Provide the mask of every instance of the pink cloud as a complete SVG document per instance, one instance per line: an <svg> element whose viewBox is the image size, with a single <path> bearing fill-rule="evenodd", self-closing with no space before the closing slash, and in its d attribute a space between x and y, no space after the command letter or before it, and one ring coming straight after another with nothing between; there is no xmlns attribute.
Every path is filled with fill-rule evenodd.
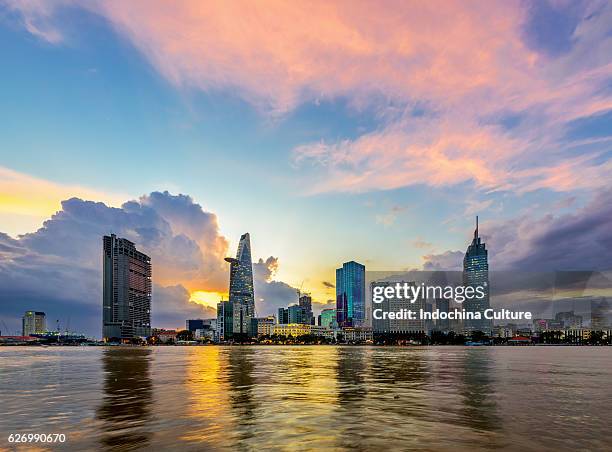
<svg viewBox="0 0 612 452"><path fill-rule="evenodd" d="M354 139L303 144L292 151L298 165L317 164L321 169L316 190L359 191L396 188L416 184L436 186L453 185L469 181L485 190L546 188L564 191L575 185L574 171L586 171L594 179L601 179L609 167L594 164L592 159L571 160L558 153L565 126L570 120L612 109L612 98L600 88L612 75L610 24L612 20L612 5L590 3L573 35L572 50L554 59L530 49L523 41L527 7L523 2L459 2L447 1L378 3L362 1L313 2L193 1L171 2L149 0L92 2L79 5L105 17L120 34L128 38L169 82L181 89L220 90L236 94L268 114L282 114L305 102L344 98L360 108L373 106L382 111L391 99L401 112L385 116L378 129ZM12 1L13 8L21 10L25 23L49 23L49 3ZM512 132L490 122L506 114L522 114L525 120ZM409 111L414 104L426 105L433 114L425 119L411 117Z"/></svg>

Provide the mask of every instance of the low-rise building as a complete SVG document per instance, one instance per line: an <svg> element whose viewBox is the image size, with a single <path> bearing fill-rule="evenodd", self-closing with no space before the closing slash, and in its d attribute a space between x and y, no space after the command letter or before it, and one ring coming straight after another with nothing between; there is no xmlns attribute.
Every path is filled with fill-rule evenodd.
<svg viewBox="0 0 612 452"><path fill-rule="evenodd" d="M373 340L373 332L372 328L362 327L346 327L342 328L342 332L345 342L367 342Z"/></svg>
<svg viewBox="0 0 612 452"><path fill-rule="evenodd" d="M266 316L268 317L252 318L251 321L251 331L253 331L255 336L259 337L264 336L270 336L275 333L273 333L273 329L276 324L276 320L274 316Z"/></svg>
<svg viewBox="0 0 612 452"><path fill-rule="evenodd" d="M170 330L154 328L152 331L153 335L154 336L158 338L159 342L164 343L172 342L176 342L177 332L176 330Z"/></svg>
<svg viewBox="0 0 612 452"><path fill-rule="evenodd" d="M294 324L288 323L290 324L277 324L272 326L272 335L287 336L285 337L291 336L295 337L312 334L312 325L308 324L302 324L292 323Z"/></svg>

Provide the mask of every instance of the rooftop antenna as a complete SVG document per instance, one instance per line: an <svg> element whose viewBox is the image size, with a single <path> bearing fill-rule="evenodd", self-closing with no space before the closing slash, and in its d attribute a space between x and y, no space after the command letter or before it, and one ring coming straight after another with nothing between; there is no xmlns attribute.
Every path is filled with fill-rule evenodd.
<svg viewBox="0 0 612 452"><path fill-rule="evenodd" d="M479 230L478 223L478 216L476 216L476 228L474 232L474 239L477 239L478 237L478 231L479 233L478 228Z"/></svg>

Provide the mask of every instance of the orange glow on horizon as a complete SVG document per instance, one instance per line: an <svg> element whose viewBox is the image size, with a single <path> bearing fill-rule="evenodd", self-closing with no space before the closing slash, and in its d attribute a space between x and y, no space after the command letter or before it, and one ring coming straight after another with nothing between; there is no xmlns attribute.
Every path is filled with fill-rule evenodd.
<svg viewBox="0 0 612 452"><path fill-rule="evenodd" d="M201 290L197 290L190 293L190 301L198 304L216 309L217 303L223 299L227 300L228 296L227 293L214 292L210 292Z"/></svg>

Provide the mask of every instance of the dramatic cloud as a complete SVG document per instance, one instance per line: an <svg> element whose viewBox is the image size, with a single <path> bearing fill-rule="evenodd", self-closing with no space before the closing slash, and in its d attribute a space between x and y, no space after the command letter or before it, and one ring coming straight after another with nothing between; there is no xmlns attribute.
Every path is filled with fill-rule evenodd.
<svg viewBox="0 0 612 452"><path fill-rule="evenodd" d="M485 230L490 229L488 245L491 250L491 265L498 269L519 269L527 271L550 270L612 270L612 188L597 193L589 204L573 213L559 216L551 214L540 217L525 215L508 222L494 222L484 225Z"/></svg>
<svg viewBox="0 0 612 452"><path fill-rule="evenodd" d="M125 202L120 209L103 204L74 198L62 202L62 209L55 214L37 231L15 239L0 233L0 316L13 319L25 309L43 310L53 317L65 319L72 316L71 328L98 336L100 331L101 291L101 250L102 236L112 232L136 243L137 247L152 257L154 289L153 314L155 320L163 325L172 326L180 325L189 316L205 317L211 315L211 309L189 302L189 292L196 289L225 291L227 283L227 269L223 259L227 250L227 241L219 234L216 216L205 211L188 196L154 192L135 201ZM18 305L20 313L14 312Z"/></svg>
<svg viewBox="0 0 612 452"><path fill-rule="evenodd" d="M597 192L591 202L574 213L562 215L548 214L541 216L532 210L514 219L506 221L492 221L482 224L480 230L489 251L490 269L494 271L502 270L541 271L607 271L612 269L612 188ZM432 254L423 256L423 270L460 270L464 251L447 251L441 254Z"/></svg>
<svg viewBox="0 0 612 452"><path fill-rule="evenodd" d="M335 288L335 285L332 283L328 281L322 281L322 285L326 288L331 289Z"/></svg>

